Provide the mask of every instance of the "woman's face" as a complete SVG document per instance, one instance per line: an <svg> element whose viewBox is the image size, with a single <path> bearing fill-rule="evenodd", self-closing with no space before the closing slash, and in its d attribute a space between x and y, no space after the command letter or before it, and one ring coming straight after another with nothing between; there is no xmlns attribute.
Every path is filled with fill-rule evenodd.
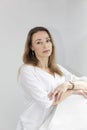
<svg viewBox="0 0 87 130"><path fill-rule="evenodd" d="M38 31L38 32L33 34L32 39L32 50L34 51L37 58L47 58L51 55L52 51L52 43L50 38L47 32L43 31Z"/></svg>

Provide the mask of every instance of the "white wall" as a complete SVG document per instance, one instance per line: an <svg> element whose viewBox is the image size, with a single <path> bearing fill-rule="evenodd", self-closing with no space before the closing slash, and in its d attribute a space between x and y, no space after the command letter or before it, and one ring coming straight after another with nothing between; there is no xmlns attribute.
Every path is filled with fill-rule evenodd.
<svg viewBox="0 0 87 130"><path fill-rule="evenodd" d="M0 130L15 130L19 116L23 110L24 109L23 98L18 86L17 81L17 75L18 67L21 65L22 61L22 57L26 36L29 30L33 27L38 25L42 25L48 27L52 32L55 42L57 49L57 61L70 70L74 72L78 75L87 75L87 71L86 69L87 63L86 58L87 52L86 50L87 46L86 41L87 43L87 0L52 0L54 1L46 0L0 0L0 78L1 76L0 86Z"/></svg>

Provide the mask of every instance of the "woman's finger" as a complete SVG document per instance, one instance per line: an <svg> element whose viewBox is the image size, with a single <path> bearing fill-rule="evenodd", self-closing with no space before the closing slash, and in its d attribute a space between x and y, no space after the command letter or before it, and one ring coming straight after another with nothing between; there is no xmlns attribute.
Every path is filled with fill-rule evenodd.
<svg viewBox="0 0 87 130"><path fill-rule="evenodd" d="M48 95L49 98L51 98L53 94L53 92L50 92Z"/></svg>
<svg viewBox="0 0 87 130"><path fill-rule="evenodd" d="M60 100L63 93L64 92L60 91L57 96L57 101L59 101Z"/></svg>
<svg viewBox="0 0 87 130"><path fill-rule="evenodd" d="M58 94L58 90L56 90L53 92L53 96L54 95Z"/></svg>
<svg viewBox="0 0 87 130"><path fill-rule="evenodd" d="M83 91L81 90L80 89L79 94L82 95L86 98L87 98L87 91Z"/></svg>
<svg viewBox="0 0 87 130"><path fill-rule="evenodd" d="M87 91L86 91L84 92L83 93L84 97L87 98Z"/></svg>

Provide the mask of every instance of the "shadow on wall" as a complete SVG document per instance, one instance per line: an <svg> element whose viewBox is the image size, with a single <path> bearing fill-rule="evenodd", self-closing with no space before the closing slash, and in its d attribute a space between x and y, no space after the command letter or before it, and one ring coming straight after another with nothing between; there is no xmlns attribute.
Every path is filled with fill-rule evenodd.
<svg viewBox="0 0 87 130"><path fill-rule="evenodd" d="M66 61L66 55L65 51L66 51L64 46L62 37L58 29L50 27L48 27L48 28L51 33L53 37L54 42L56 49L56 55L57 63L62 64L60 65L65 65Z"/></svg>
<svg viewBox="0 0 87 130"><path fill-rule="evenodd" d="M87 51L87 42L86 44L87 40L87 36L85 35L83 36L81 36L83 37L79 39L78 42L77 41L74 48L72 48L72 53L73 65L73 69L77 71L78 74L81 75L86 75L87 77L87 59L86 61L87 57L86 59ZM76 65L78 67L77 70L76 69Z"/></svg>

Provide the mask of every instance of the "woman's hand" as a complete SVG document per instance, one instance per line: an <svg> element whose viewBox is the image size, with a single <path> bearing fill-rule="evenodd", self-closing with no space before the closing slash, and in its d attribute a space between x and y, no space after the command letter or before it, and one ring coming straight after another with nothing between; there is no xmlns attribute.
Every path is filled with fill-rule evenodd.
<svg viewBox="0 0 87 130"><path fill-rule="evenodd" d="M77 90L73 93L78 94L79 94L85 97L86 99L87 97L87 90L83 91L84 90Z"/></svg>
<svg viewBox="0 0 87 130"><path fill-rule="evenodd" d="M48 96L50 99L54 99L54 103L53 104L55 105L59 103L61 99L64 99L65 96L66 98L67 94L66 92L70 89L72 89L72 84L70 82L66 82L62 84L57 87L54 91L49 93ZM69 92L68 93L69 95ZM66 93L66 94L65 95L65 93ZM62 98L61 98L61 97L62 97Z"/></svg>
<svg viewBox="0 0 87 130"><path fill-rule="evenodd" d="M75 88L74 89L74 94L78 94L83 95L86 99L87 97L87 82L83 81L75 81L74 84Z"/></svg>
<svg viewBox="0 0 87 130"><path fill-rule="evenodd" d="M71 86L73 86L71 82L66 82L58 86L54 91L49 93L48 96L50 99L53 99L53 105L57 105L58 103L62 101L67 97L73 94L79 94L85 97L86 99L87 97L87 82L83 81L75 81L74 84L74 89L72 89L73 87Z"/></svg>
<svg viewBox="0 0 87 130"><path fill-rule="evenodd" d="M70 82L66 82L60 85L53 91L53 95L55 96L57 101L59 101L64 93L67 93L65 92L72 88L72 84Z"/></svg>

